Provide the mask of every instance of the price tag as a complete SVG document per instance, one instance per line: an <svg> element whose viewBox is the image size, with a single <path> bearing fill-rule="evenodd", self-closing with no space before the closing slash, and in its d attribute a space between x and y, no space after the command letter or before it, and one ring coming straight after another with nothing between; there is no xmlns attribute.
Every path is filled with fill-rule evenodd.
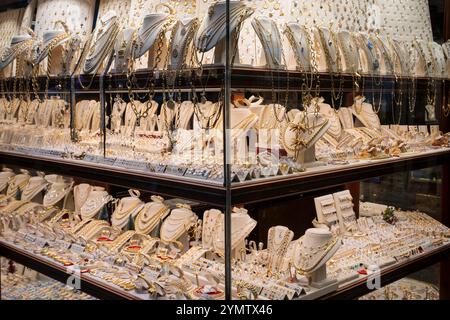
<svg viewBox="0 0 450 320"><path fill-rule="evenodd" d="M77 244L72 244L70 248L70 249L73 253L80 254L84 252L85 248L84 246Z"/></svg>
<svg viewBox="0 0 450 320"><path fill-rule="evenodd" d="M125 267L132 272L139 274L141 271L141 267L138 266L138 265L131 263L127 263Z"/></svg>
<svg viewBox="0 0 450 320"><path fill-rule="evenodd" d="M108 256L105 260L106 263L113 265L116 259L116 257L114 256Z"/></svg>
<svg viewBox="0 0 450 320"><path fill-rule="evenodd" d="M418 132L418 127L416 126L408 126L408 128L409 132L414 134Z"/></svg>
<svg viewBox="0 0 450 320"><path fill-rule="evenodd" d="M96 156L92 155L86 155L84 159L83 160L88 162L97 163L98 160Z"/></svg>
<svg viewBox="0 0 450 320"><path fill-rule="evenodd" d="M196 179L201 179L206 180L210 176L211 170L205 169L203 170L195 170L194 173L193 177L198 178Z"/></svg>
<svg viewBox="0 0 450 320"><path fill-rule="evenodd" d="M16 239L25 239L26 233L21 230L20 230L18 231L17 231L16 235Z"/></svg>
<svg viewBox="0 0 450 320"><path fill-rule="evenodd" d="M42 248L43 248L48 244L46 239L39 237L37 237L35 243L38 246Z"/></svg>
<svg viewBox="0 0 450 320"><path fill-rule="evenodd" d="M33 243L36 241L36 236L30 234L26 234L24 238L24 240L28 242Z"/></svg>
<svg viewBox="0 0 450 320"><path fill-rule="evenodd" d="M159 277L161 272L153 270L148 268L149 267L144 267L142 271L142 272L146 277L147 279L151 281L156 281Z"/></svg>
<svg viewBox="0 0 450 320"><path fill-rule="evenodd" d="M174 166L167 166L165 173L168 174L179 176L183 176L185 173L187 169L182 167Z"/></svg>
<svg viewBox="0 0 450 320"><path fill-rule="evenodd" d="M157 164L155 167L155 172L158 173L164 173L166 169L166 165L161 164Z"/></svg>
<svg viewBox="0 0 450 320"><path fill-rule="evenodd" d="M133 161L124 161L124 167L128 168L129 169L141 171L149 171L149 168L147 164L143 162Z"/></svg>
<svg viewBox="0 0 450 320"><path fill-rule="evenodd" d="M109 165L111 166L115 165L116 159L112 158L102 158L101 163L105 165Z"/></svg>
<svg viewBox="0 0 450 320"><path fill-rule="evenodd" d="M147 166L148 171L151 172L155 172L155 165L151 163L148 163Z"/></svg>
<svg viewBox="0 0 450 320"><path fill-rule="evenodd" d="M294 291L296 296L300 296L305 290L303 287L295 283L285 283L285 286L291 290L293 290ZM290 298L291 300L292 298L292 297ZM289 298L289 296L287 297Z"/></svg>
<svg viewBox="0 0 450 320"><path fill-rule="evenodd" d="M284 290L284 294L285 294L288 300L292 300L297 293L293 288L288 288L287 286L281 290Z"/></svg>
<svg viewBox="0 0 450 320"><path fill-rule="evenodd" d="M68 250L70 248L71 244L72 243L59 239L58 238L55 242L57 246L63 249Z"/></svg>

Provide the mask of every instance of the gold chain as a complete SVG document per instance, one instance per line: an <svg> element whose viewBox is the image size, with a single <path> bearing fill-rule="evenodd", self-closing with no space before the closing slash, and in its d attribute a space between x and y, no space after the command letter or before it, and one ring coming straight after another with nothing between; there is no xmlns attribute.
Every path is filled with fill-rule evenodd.
<svg viewBox="0 0 450 320"><path fill-rule="evenodd" d="M333 69L333 63L330 50L329 51L328 45L335 44L336 55L336 59L334 62L336 66L338 73L342 72L341 71L341 59L339 51L338 43L333 31L329 30L330 35L332 39L332 42L326 40L323 30L319 28L319 33L326 58L331 80L331 96L332 106L335 111L337 110L335 103L339 100L339 104L338 108L342 106L343 98L343 88L344 80L342 76L340 76L338 92L336 94L335 79L335 73Z"/></svg>

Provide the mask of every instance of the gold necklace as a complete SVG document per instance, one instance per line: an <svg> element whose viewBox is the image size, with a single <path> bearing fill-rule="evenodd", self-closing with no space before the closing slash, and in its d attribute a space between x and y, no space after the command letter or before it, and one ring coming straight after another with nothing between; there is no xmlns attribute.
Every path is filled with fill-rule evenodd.
<svg viewBox="0 0 450 320"><path fill-rule="evenodd" d="M447 105L445 105L445 99L441 99L443 100L442 108L443 114L445 118L448 118L450 114L450 85L448 88L448 94L447 96L449 100L447 101ZM445 81L443 81L444 83L444 89L445 87Z"/></svg>
<svg viewBox="0 0 450 320"><path fill-rule="evenodd" d="M318 247L309 248L305 247L304 248L306 252L299 251L299 257L294 259L294 266L298 273L302 275L307 275L319 265L325 257L334 247L338 242L340 238L333 238L323 245ZM297 247L301 248L303 243L303 239L298 242ZM311 262L312 259L316 260L312 265L308 265L308 262Z"/></svg>
<svg viewBox="0 0 450 320"><path fill-rule="evenodd" d="M331 40L327 41L324 34L323 30L320 28L318 29L328 66L328 72L330 73L331 81L331 89L332 97L331 95L332 106L335 111L341 107L343 102L343 90L344 80L341 74L340 76L338 92L336 94L335 79L334 80L335 75L333 65L336 65L336 69L339 74L341 71L341 59L339 51L339 44L335 35L333 31L329 30L329 33L331 37ZM329 47L330 47L334 44L335 49L336 53L336 59L333 61ZM338 100L339 102L338 108L335 104Z"/></svg>

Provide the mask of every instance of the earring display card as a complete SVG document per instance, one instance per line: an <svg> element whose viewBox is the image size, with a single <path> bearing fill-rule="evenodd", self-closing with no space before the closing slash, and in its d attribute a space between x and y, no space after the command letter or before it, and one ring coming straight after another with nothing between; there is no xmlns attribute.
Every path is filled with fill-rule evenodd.
<svg viewBox="0 0 450 320"><path fill-rule="evenodd" d="M20 32L20 22L21 10L9 10L4 12L0 12L0 48L2 48L10 45L12 37Z"/></svg>
<svg viewBox="0 0 450 320"><path fill-rule="evenodd" d="M54 29L56 21L62 21L66 23L70 31L81 36L84 40L89 35L92 30L94 16L95 0L39 0L37 7L35 31L39 39L41 39L46 31Z"/></svg>
<svg viewBox="0 0 450 320"><path fill-rule="evenodd" d="M99 25L101 17L102 17L109 11L114 11L117 15L122 26L127 27L130 23L130 18L129 20L131 9L131 0L100 0L99 9L97 19L97 25Z"/></svg>
<svg viewBox="0 0 450 320"><path fill-rule="evenodd" d="M344 1L322 0L304 0L302 1L296 0L289 2L291 6L290 13L299 23L309 26L319 26L317 25L329 26L334 30L345 30L357 32L360 31L366 31L369 26L369 17L366 13L370 5L370 1L352 0Z"/></svg>
<svg viewBox="0 0 450 320"><path fill-rule="evenodd" d="M314 199L315 203L317 217L319 224L325 224L329 226L332 226L338 223L339 219L338 220L337 212L334 199L332 195L327 195L322 197L316 198Z"/></svg>
<svg viewBox="0 0 450 320"><path fill-rule="evenodd" d="M24 9L21 21L21 27L22 29L31 28L33 19L37 4L37 0L31 0L25 9Z"/></svg>
<svg viewBox="0 0 450 320"><path fill-rule="evenodd" d="M344 191L333 194L334 199L341 230L344 233L349 231L356 226L356 215L354 209L353 199L349 190Z"/></svg>
<svg viewBox="0 0 450 320"><path fill-rule="evenodd" d="M378 11L380 15L379 20L379 24L375 29L380 29L381 33L402 41L412 41L417 38L428 42L433 40L432 30L429 6L428 0L373 0L371 15L375 15Z"/></svg>

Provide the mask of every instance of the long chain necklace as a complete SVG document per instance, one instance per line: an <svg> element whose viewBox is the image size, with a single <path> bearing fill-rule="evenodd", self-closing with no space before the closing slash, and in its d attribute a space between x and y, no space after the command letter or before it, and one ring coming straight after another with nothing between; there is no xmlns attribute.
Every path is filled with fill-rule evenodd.
<svg viewBox="0 0 450 320"><path fill-rule="evenodd" d="M428 82L427 89L427 105L433 108L434 109L436 104L437 88L436 80L432 77L431 77ZM433 71L436 70L437 64L436 60L433 54L432 55L432 50L431 43L430 43L427 48L428 48L430 56L432 57L431 66ZM425 53L423 53L424 58L425 57Z"/></svg>
<svg viewBox="0 0 450 320"><path fill-rule="evenodd" d="M338 73L340 73L341 67L341 59L338 47L338 43L335 38L334 34L331 30L329 31L331 38L328 42L326 39L323 30L320 28L318 29L324 51L328 66L328 70L330 74L331 82L331 98L332 106L335 111L341 107L343 102L343 90L344 80L341 74L339 82L338 92L336 94L335 78L335 74L333 65L335 65ZM336 59L333 61L329 47L333 45L335 46L336 54ZM340 101L338 106L336 109L336 102Z"/></svg>
<svg viewBox="0 0 450 320"><path fill-rule="evenodd" d="M305 106L310 105L312 97L313 75L313 68L310 62L309 68L306 68L303 64L299 55L298 50L295 50L297 43L294 36L294 33L288 24L286 27L285 33L294 51L296 62L302 77L302 82L300 88L302 105ZM311 42L312 43L311 39L308 40L310 37L309 31L303 27L303 33L307 39L307 44L309 48ZM312 52L310 47L309 50L309 59L311 60ZM302 52L306 49L302 48Z"/></svg>
<svg viewBox="0 0 450 320"><path fill-rule="evenodd" d="M272 20L268 20L270 25L271 30L269 31L264 27L262 23L259 19L255 18L253 21L253 26L263 46L267 48L275 45L276 41L273 40L273 36L280 38L277 24ZM270 73L271 75L271 82L272 104L273 116L278 123L283 123L287 116L285 111L283 114L283 118L280 120L278 113L277 106L279 106L278 99L279 95L275 92L274 75L274 71L271 63ZM287 76L287 86L285 96L284 106L286 109L288 103L289 95L289 73L286 68ZM277 60L273 51L269 50L264 50L265 53L271 55L271 60L275 61ZM280 48L283 61L286 61L284 53L281 46ZM263 42L267 42L266 37L267 32L270 39L268 44ZM278 83L280 83L280 71L277 72L278 76ZM270 57L266 57L267 61Z"/></svg>
<svg viewBox="0 0 450 320"><path fill-rule="evenodd" d="M196 76L191 81L192 97L192 101L194 105L194 113L202 129L206 130L215 128L220 118L220 115L224 106L223 99L225 81L223 82L222 89L218 97L218 102L214 110L209 115L205 115L201 107L199 106L194 81L199 80L200 84L203 89L200 100L203 105L207 102L206 95L206 88L211 72L209 72L204 84L202 80L203 72L203 67L204 49L200 61L197 61L199 66L198 71L194 70L191 72ZM232 40L232 44L233 51L231 57L232 66L236 58L239 35L243 24L248 12L248 8L244 8L243 10L240 10L240 14L237 26L234 32L234 36ZM205 43L212 35L204 34L201 39L200 47L204 47ZM215 7L218 3L217 2L209 10L210 15L214 14ZM202 125L206 122L206 126ZM191 59L194 59L195 54Z"/></svg>
<svg viewBox="0 0 450 320"><path fill-rule="evenodd" d="M447 118L449 117L450 113L450 84L448 87L447 93L448 92L447 96L447 101L445 101L446 99L442 99L443 101L442 109L444 117ZM445 87L445 80L443 80L444 84L444 89Z"/></svg>
<svg viewBox="0 0 450 320"><path fill-rule="evenodd" d="M48 44L47 48L42 51L48 50L47 63L46 74L45 85L44 96L44 100L48 99L49 84L52 65L53 50L57 47L59 43L70 36L65 32L51 40L50 44ZM39 63L33 67L32 74L32 85L34 92L35 97L39 102L43 102L39 96L39 84L37 79L39 74Z"/></svg>
<svg viewBox="0 0 450 320"><path fill-rule="evenodd" d="M409 109L410 113L414 113L415 111L416 102L417 98L417 81L413 74L412 76L411 74L411 87L409 91L408 99L409 103Z"/></svg>
<svg viewBox="0 0 450 320"><path fill-rule="evenodd" d="M92 75L90 80L87 85L83 84L81 77L81 70L76 70L79 68L75 68L75 72L79 71L78 76L78 81L80 85L83 89L89 89L92 85L98 70L99 70L105 59L107 56L111 55L114 44L118 35L120 31L120 24L118 21L117 17L113 17L114 20L112 22L105 32L103 32L106 23L102 22L102 25L98 32L96 36L96 40L93 39L94 34L93 33L84 46L79 65L80 69L84 63L85 65L88 58L92 59L96 56L92 56L95 52L95 47L91 47L92 43L96 43L101 38L107 36L108 33L110 33L109 37L107 38L106 43L101 51L100 56L97 60L97 65L93 67ZM90 58L89 55L92 55Z"/></svg>

